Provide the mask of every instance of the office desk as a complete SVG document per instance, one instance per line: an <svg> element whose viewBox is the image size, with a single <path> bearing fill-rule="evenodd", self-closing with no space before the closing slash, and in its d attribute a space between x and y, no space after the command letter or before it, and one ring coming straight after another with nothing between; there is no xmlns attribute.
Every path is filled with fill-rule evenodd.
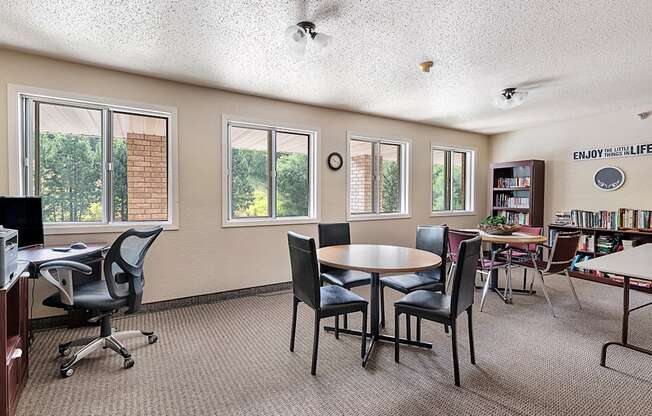
<svg viewBox="0 0 652 416"><path fill-rule="evenodd" d="M19 261L15 277L5 285L0 288L0 355L3 365L0 371L0 416L6 416L15 414L16 407L21 393L27 381L28 371L29 343L27 333L28 307L27 270L30 263L23 261Z"/></svg>

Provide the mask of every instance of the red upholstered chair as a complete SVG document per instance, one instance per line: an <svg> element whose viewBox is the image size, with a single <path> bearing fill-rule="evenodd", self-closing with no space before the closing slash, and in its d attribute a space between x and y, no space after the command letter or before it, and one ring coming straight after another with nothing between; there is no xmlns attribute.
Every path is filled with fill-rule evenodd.
<svg viewBox="0 0 652 416"><path fill-rule="evenodd" d="M506 249L510 250L511 254L512 266L516 267L520 265L524 266L531 265L532 254L539 258L541 254L541 247L536 244L517 243L515 244L510 244L506 245ZM536 235L543 235L543 227L520 226L518 231L521 232ZM527 267L523 267L523 290L525 290L527 285ZM503 251L500 255L501 260L507 261L507 253Z"/></svg>

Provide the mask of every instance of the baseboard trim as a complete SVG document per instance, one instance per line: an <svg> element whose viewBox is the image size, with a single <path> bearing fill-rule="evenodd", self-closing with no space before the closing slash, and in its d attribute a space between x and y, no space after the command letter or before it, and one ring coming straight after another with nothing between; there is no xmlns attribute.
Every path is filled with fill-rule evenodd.
<svg viewBox="0 0 652 416"><path fill-rule="evenodd" d="M286 291L292 288L292 282L284 282L272 284L232 290L192 296L142 304L138 313L146 313L196 305L212 303L232 299ZM28 324L30 330L41 330L68 326L68 320L67 315L60 315L56 316L30 319Z"/></svg>

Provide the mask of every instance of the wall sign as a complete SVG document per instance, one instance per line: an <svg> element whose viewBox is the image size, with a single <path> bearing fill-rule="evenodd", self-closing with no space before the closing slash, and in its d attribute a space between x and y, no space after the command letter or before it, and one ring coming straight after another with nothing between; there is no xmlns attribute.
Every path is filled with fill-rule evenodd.
<svg viewBox="0 0 652 416"><path fill-rule="evenodd" d="M611 166L600 168L594 175L593 181L596 187L603 190L611 191L615 190L619 188L624 184L625 180L625 174L621 169Z"/></svg>
<svg viewBox="0 0 652 416"><path fill-rule="evenodd" d="M645 144L638 144L618 146L613 146L591 149L574 151L572 155L573 160L589 160L624 157L645 156L652 155L652 143L647 143Z"/></svg>

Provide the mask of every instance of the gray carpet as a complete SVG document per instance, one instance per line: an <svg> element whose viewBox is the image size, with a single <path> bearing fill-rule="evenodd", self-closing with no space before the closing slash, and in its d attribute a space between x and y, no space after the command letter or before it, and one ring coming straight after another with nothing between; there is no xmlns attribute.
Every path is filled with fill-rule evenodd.
<svg viewBox="0 0 652 416"><path fill-rule="evenodd" d="M400 364L394 363L392 343L378 346L367 370L360 366L358 338L342 335L339 341L322 331L317 376L309 375L312 334L312 312L301 306L295 353L288 352L292 296L288 293L263 295L134 316L116 321L120 329L155 329L161 340L149 346L144 338L126 342L136 360L135 368L123 370L121 358L109 351L98 352L78 366L73 377L61 380L58 373L57 343L94 332L89 329L71 331L60 329L37 333L31 356L30 378L18 408L18 415L372 415L652 415L652 357L614 347L608 358L609 370L598 366L601 343L619 338L622 289L575 280L585 310L577 311L564 279L550 277L551 294L560 318L552 318L542 295L516 297L514 305L504 305L492 294L483 313L475 312L476 366L470 365L465 319L460 320L461 389L453 385L450 339L439 325L425 323L424 338L435 343L432 351L402 346ZM652 308L638 312L631 318L631 341L652 348ZM633 304L651 300L649 295L634 293ZM388 305L397 298L396 292L388 291ZM357 316L351 326L360 325ZM366 289L357 291L367 297Z"/></svg>

